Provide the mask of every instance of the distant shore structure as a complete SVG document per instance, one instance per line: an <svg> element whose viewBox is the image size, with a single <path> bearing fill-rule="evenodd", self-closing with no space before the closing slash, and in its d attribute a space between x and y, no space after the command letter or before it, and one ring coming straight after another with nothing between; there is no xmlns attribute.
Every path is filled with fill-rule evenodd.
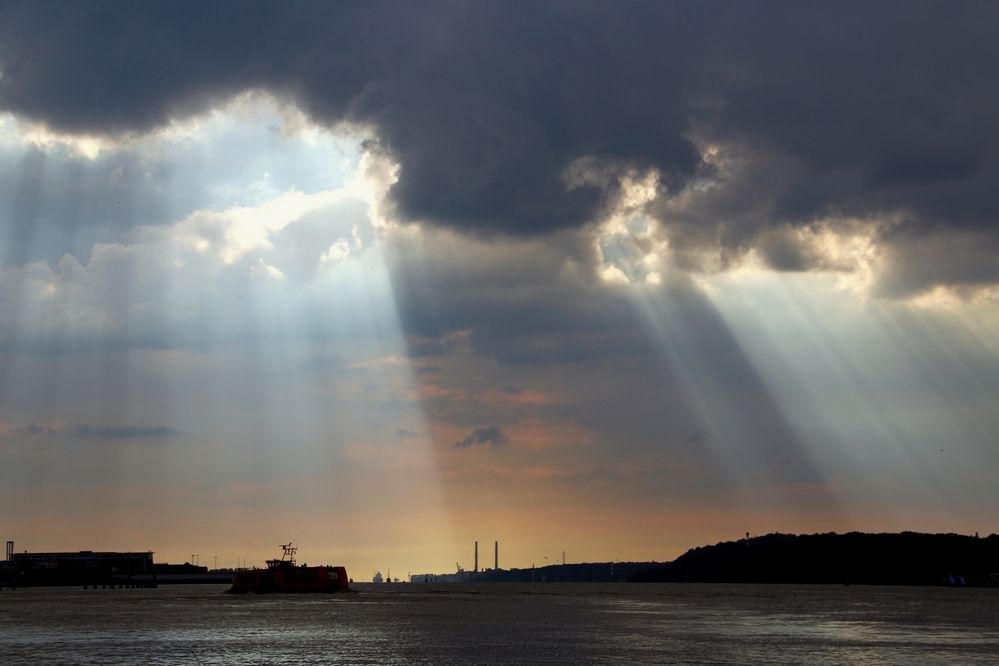
<svg viewBox="0 0 999 666"><path fill-rule="evenodd" d="M0 587L75 586L94 589L155 587L165 584L223 583L231 581L233 570L221 570L209 571L208 567L189 563L177 564L154 562L152 551L102 551L84 550L57 552L15 551L14 541L6 541L5 559L0 562Z"/></svg>
<svg viewBox="0 0 999 666"><path fill-rule="evenodd" d="M460 563L455 562L455 573L424 573L410 574L407 579L412 583L457 583L487 580L502 571L499 566L499 541L494 539L494 565L492 569L487 567L479 569L479 543L476 539L473 543L473 570L465 570Z"/></svg>

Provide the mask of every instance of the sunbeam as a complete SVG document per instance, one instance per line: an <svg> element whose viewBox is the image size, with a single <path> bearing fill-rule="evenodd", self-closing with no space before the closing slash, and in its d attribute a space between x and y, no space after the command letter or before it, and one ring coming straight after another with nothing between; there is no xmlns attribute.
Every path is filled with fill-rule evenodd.
<svg viewBox="0 0 999 666"><path fill-rule="evenodd" d="M262 562L277 543L300 542L303 553L356 567L361 580L387 569L437 571L467 562L470 543L501 540L510 566L526 566L565 548L584 558L670 558L697 543L781 530L983 530L999 500L988 471L995 468L999 369L994 106L985 69L928 38L989 52L991 12L894 11L789 7L779 12L727 3L702 11L667 1L620 10L558 2L523 8L391 5L376 2L224 10L222 5L87 4L68 11L15 0L0 7L0 519L34 548L150 548L173 562L207 551Z"/></svg>
<svg viewBox="0 0 999 666"><path fill-rule="evenodd" d="M715 292L717 306L745 347L778 400L792 406L801 441L808 443L819 465L829 472L854 525L867 529L880 529L893 522L918 520L938 530L948 525L978 525L996 497L977 470L994 463L989 431L994 429L989 409L975 404L993 392L996 364L961 337L950 317L935 316L932 325L921 314L903 306L852 302L847 295L832 290L832 281L824 278L780 277L749 273L718 278ZM965 359L977 358L972 367Z"/></svg>
<svg viewBox="0 0 999 666"><path fill-rule="evenodd" d="M410 553L410 562L433 569L451 542L444 511L421 412L405 395L414 382L380 245L385 223L377 209L386 186L365 182L372 160L351 152L358 139L316 132L311 126L289 127L289 117L301 125L302 117L259 96L234 101L231 111L119 147L110 144L77 169L110 171L113 179L127 174L112 155L131 165L142 154L147 176L172 191L171 212L184 211L182 219L153 223L167 214L161 210L134 210L124 241L95 244L79 257L75 241L53 237L27 243L34 222L24 219L47 184L40 166L47 155L37 144L25 169L12 219L22 231L3 246L20 249L4 263L4 398L16 415L4 414L7 434L24 440L22 455L51 456L18 469L36 484L61 488L51 510L65 502L106 516L90 533L118 546L141 543L180 561L190 547L261 559L290 531L316 554L367 569L387 565L378 561L410 537L416 524L434 536L434 547ZM181 182L172 172L194 149L221 156L230 145L237 148L234 161L217 161L209 183ZM8 519L27 512L16 486L5 486ZM71 537L33 530L25 523L18 531L39 543ZM288 172L261 174L256 168L288 168L306 177L300 181ZM53 265L45 262L64 240L62 260ZM316 179L297 159L317 166L326 179ZM231 527L249 522L254 528L237 535Z"/></svg>

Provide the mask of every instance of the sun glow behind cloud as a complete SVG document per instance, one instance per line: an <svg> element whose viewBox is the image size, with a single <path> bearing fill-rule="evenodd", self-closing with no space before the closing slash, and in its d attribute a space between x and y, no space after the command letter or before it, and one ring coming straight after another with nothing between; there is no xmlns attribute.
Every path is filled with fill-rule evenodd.
<svg viewBox="0 0 999 666"><path fill-rule="evenodd" d="M22 524L17 531L36 548L68 542L90 543L99 534L102 547L152 548L171 561L186 560L190 549L215 552L223 563L242 555L258 560L270 555L274 539L296 538L313 558L345 561L364 576L367 568L393 564L377 560L411 537L408 526L430 525L435 549L451 539L419 403L404 397L414 379L405 359L405 348L380 243L387 221L380 208L394 168L359 150L361 136L317 130L296 112L260 95L249 95L205 116L144 136L85 144L35 128L18 138L19 122L5 117L1 133L6 156L21 151L43 155L58 175L66 167L111 184L135 176L129 192L145 190L168 210L134 208L117 235L79 254L72 239L36 237L22 251L25 261L0 268L5 413L0 413L6 458L4 506L15 513L26 487L49 487L48 499L33 501L57 523L70 525L66 511L99 511L107 518L86 537L67 525L57 535ZM113 432L28 427L31 423L87 422L94 417L126 434L146 432L144 424L169 424L171 436L155 443L138 437L80 438L80 432ZM410 548L408 564L434 565L437 551ZM43 172L37 176L38 197L60 186ZM38 201L36 223L44 227L45 202ZM403 426L412 436L402 439L394 433ZM99 216L102 206L78 211Z"/></svg>

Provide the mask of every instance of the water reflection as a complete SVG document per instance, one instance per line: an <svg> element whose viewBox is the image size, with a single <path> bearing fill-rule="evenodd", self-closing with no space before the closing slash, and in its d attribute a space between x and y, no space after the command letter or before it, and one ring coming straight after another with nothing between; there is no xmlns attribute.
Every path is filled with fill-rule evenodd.
<svg viewBox="0 0 999 666"><path fill-rule="evenodd" d="M727 601L712 593L707 601L697 599L697 586L678 586L679 595L648 598L628 598L598 601L604 613L631 618L629 622L643 627L645 631L617 636L624 648L654 654L725 663L797 662L801 663L914 663L935 660L990 663L999 647L999 635L991 590L942 590L931 588L857 588L847 591L833 587L778 586L753 590L754 586L702 586L729 591L734 597Z"/></svg>
<svg viewBox="0 0 999 666"><path fill-rule="evenodd" d="M931 661L992 664L999 649L999 614L993 589L968 589L721 585L539 585L499 584L471 586L363 586L357 595L230 597L214 586L107 591L38 588L4 592L0 599L0 651L6 664L249 663L407 664L528 663L577 664L746 663L911 663Z"/></svg>

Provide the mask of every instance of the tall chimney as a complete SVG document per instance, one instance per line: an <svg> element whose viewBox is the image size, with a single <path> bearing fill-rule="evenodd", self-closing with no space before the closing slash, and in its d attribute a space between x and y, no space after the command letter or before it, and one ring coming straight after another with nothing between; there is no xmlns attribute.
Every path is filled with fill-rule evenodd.
<svg viewBox="0 0 999 666"><path fill-rule="evenodd" d="M478 542L477 539L474 543L474 566L473 573L477 574L478 570Z"/></svg>
<svg viewBox="0 0 999 666"><path fill-rule="evenodd" d="M14 545L14 541L6 541L6 561L13 561Z"/></svg>
<svg viewBox="0 0 999 666"><path fill-rule="evenodd" d="M499 569L498 562L498 541L494 541L494 570L498 570Z"/></svg>

